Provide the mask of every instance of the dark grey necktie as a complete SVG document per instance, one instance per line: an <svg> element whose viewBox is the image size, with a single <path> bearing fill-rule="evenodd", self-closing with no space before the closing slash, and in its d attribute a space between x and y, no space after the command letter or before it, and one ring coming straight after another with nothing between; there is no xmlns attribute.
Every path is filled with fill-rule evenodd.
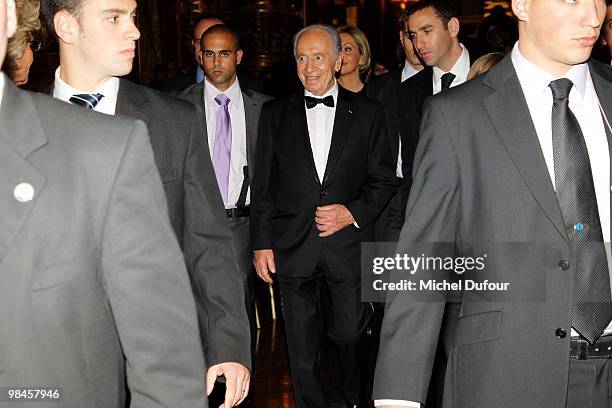
<svg viewBox="0 0 612 408"><path fill-rule="evenodd" d="M553 81L549 84L553 95L552 120L552 135L556 192L570 244L571 252L570 266L573 266L572 278L571 321L574 328L578 333L592 344L599 338L612 319L612 307L607 259L602 234L588 151L579 123L569 108L569 94L573 84L569 79L564 78Z"/></svg>
<svg viewBox="0 0 612 408"><path fill-rule="evenodd" d="M449 88L456 76L453 73L449 72L444 74L441 77L441 90L444 90Z"/></svg>

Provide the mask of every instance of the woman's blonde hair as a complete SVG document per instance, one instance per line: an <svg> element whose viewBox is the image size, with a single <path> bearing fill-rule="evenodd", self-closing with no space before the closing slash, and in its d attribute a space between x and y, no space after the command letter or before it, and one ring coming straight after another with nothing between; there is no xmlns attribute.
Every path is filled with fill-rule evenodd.
<svg viewBox="0 0 612 408"><path fill-rule="evenodd" d="M364 58L364 62L359 64L359 72L361 77L365 76L368 72L370 68L371 60L371 52L368 40L366 36L359 28L355 27L348 26L345 26L337 28L337 32L340 34L344 33L349 34L353 37L356 43L360 53Z"/></svg>
<svg viewBox="0 0 612 408"><path fill-rule="evenodd" d="M487 72L496 64L503 59L505 55L500 52L492 52L483 55L476 60L473 64L469 71L467 79L468 80L474 79L477 76Z"/></svg>
<svg viewBox="0 0 612 408"><path fill-rule="evenodd" d="M11 78L13 73L18 69L17 61L23 56L27 46L33 41L35 35L41 28L41 24L39 19L40 7L40 0L16 0L17 28L16 32L8 41L6 57L3 66L3 70Z"/></svg>

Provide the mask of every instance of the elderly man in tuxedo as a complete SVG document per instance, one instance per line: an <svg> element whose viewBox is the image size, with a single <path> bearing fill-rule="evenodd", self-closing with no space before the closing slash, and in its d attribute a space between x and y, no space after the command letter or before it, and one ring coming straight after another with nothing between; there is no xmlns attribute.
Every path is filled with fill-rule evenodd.
<svg viewBox="0 0 612 408"><path fill-rule="evenodd" d="M196 311L182 254L171 226L160 177L156 169L146 127L142 122L123 118L113 118L56 101L44 95L30 94L18 89L0 72L0 214L0 276L0 362L1 406L59 405L68 408L97 407L124 408L127 402L125 384L130 388L130 407L207 407L202 378L206 369L199 337ZM13 0L0 0L0 65L5 55L7 40L16 30L15 6ZM15 391L21 391L21 398L15 397Z"/></svg>
<svg viewBox="0 0 612 408"><path fill-rule="evenodd" d="M264 104L260 118L256 166L252 188L251 215L251 241L257 273L266 282L272 282L271 274L276 274L282 296L293 384L297 407L328 407L328 401L322 382L318 359L322 341L323 320L327 317L327 336L342 348L354 349L363 328L372 313L369 305L360 301L360 247L362 242L373 240L373 222L386 204L393 190L393 166L388 152L386 126L382 104L363 96L349 92L338 86L334 74L340 69L342 60L339 36L331 26L313 25L300 30L293 39L298 75L304 87L287 98ZM345 372L345 406L355 406L358 397L356 356L344 358ZM331 298L330 311L321 311L320 296L323 284L328 287Z"/></svg>
<svg viewBox="0 0 612 408"><path fill-rule="evenodd" d="M543 407L609 407L612 401L609 390L612 385L612 307L610 285L609 246L603 244L610 241L610 160L612 104L612 72L609 66L588 60L605 18L605 0L570 2L547 0L513 0L512 8L519 21L519 40L508 56L479 78L430 98L425 105L405 223L400 236L397 252L409 254L423 243L451 243L454 248L435 245L435 252L459 256L483 255L481 248L492 250L485 269L478 273L478 278L512 283L508 291L462 291L455 335L451 343L444 393L445 406L480 408ZM383 324L374 393L378 406L418 406L425 401L437 339L441 329L448 292L441 291L426 299L407 292L390 294ZM442 272L428 271L423 277L447 277Z"/></svg>
<svg viewBox="0 0 612 408"><path fill-rule="evenodd" d="M131 71L137 42L140 34L135 24L136 2L132 0L50 0L43 3L43 15L59 41L60 65L56 71L52 94L55 98L109 115L123 115L144 121L147 125L158 171L164 185L171 223L185 256L198 312L202 344L209 367L206 381L210 392L218 376L225 376L227 385L226 404L232 406L242 399L248 387L250 360L250 336L244 302L244 275L239 271L231 234L222 205L206 143L202 136L202 120L200 110L189 103L120 78Z"/></svg>

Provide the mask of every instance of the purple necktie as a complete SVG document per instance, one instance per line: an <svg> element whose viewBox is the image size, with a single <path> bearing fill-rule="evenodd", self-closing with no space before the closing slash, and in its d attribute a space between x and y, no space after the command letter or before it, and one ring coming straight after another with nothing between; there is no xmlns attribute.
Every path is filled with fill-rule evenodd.
<svg viewBox="0 0 612 408"><path fill-rule="evenodd" d="M229 173L230 167L231 145L232 136L231 127L231 122L228 107L230 100L225 94L219 94L214 100L219 105L216 116L215 136L213 152L213 164L218 184L224 203L227 203L228 195Z"/></svg>

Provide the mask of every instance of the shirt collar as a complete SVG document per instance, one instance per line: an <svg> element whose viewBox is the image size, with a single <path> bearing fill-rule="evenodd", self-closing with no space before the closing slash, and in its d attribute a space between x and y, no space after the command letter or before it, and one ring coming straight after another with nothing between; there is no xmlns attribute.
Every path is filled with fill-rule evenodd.
<svg viewBox="0 0 612 408"><path fill-rule="evenodd" d="M455 83L459 84L465 82L467 78L470 67L470 63L469 52L461 42L460 45L463 51L449 72L453 73L457 77ZM442 75L446 73L439 68L435 66L433 68L433 74L434 82L437 86L441 79Z"/></svg>
<svg viewBox="0 0 612 408"><path fill-rule="evenodd" d="M339 90L337 81L334 78L334 83L332 87L325 94L321 96L317 96L305 89L304 90L304 95L320 99L324 98L330 95L333 97L334 101L334 106L337 106L337 99Z"/></svg>
<svg viewBox="0 0 612 408"><path fill-rule="evenodd" d="M402 82L419 72L419 71L414 68L408 61L406 58L405 62L401 75L401 82Z"/></svg>
<svg viewBox="0 0 612 408"><path fill-rule="evenodd" d="M54 98L68 102L73 95L77 94L90 93L76 89L61 79L60 74L61 66L56 69L55 74L54 89L53 96ZM99 93L103 95L108 99L116 99L119 88L119 78L115 77L112 77L103 84L92 93Z"/></svg>
<svg viewBox="0 0 612 408"><path fill-rule="evenodd" d="M227 96L230 100L229 104L238 103L242 97L241 91L238 79L236 78L235 82L226 90L222 92L216 88L213 84L208 81L208 78L205 77L204 82L204 93L205 97L209 103L215 103L214 100L218 95L223 94Z"/></svg>
<svg viewBox="0 0 612 408"><path fill-rule="evenodd" d="M517 42L513 48L511 55L511 59L527 100L537 100L546 91L549 86L550 82L558 78L536 65L521 54ZM578 94L580 101L584 98L588 74L588 65L585 63L572 66L563 77L571 80Z"/></svg>

